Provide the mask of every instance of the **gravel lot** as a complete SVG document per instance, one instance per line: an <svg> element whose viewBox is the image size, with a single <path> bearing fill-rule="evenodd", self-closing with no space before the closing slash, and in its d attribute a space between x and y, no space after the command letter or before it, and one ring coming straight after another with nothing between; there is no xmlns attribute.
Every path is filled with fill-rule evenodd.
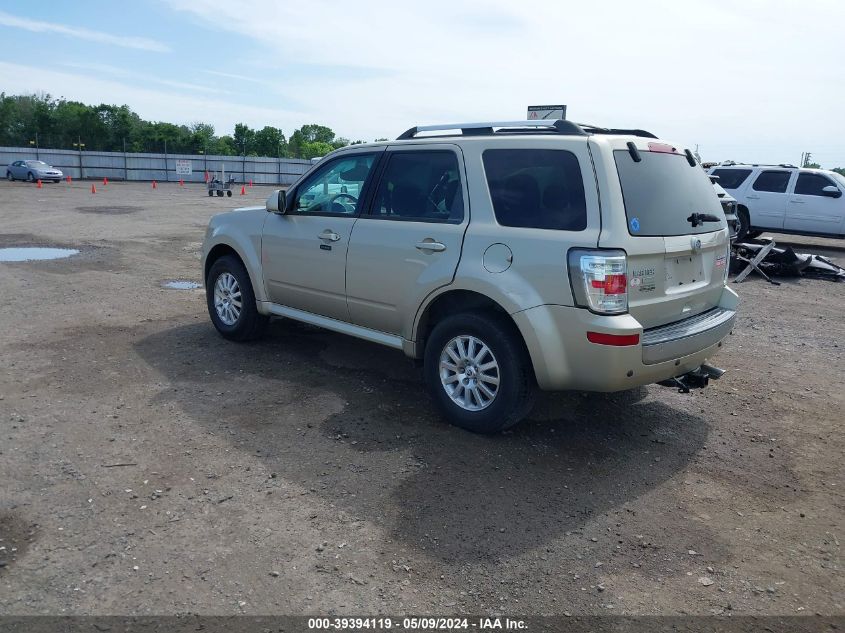
<svg viewBox="0 0 845 633"><path fill-rule="evenodd" d="M741 319L716 364L730 371L719 383L687 396L656 386L608 396L576 393L543 395L528 422L499 437L479 437L448 426L434 416L415 368L398 352L287 321L276 321L267 340L246 346L226 342L215 333L206 314L203 291L162 289L164 280L200 281L198 250L209 216L237 204L261 204L269 188L252 187L247 197L209 198L199 186L112 183L91 195L89 182L48 184L0 183L0 245L79 248L79 255L64 260L0 264L0 614L400 614L408 612L446 614L845 614L842 565L845 333L845 284L801 279L774 288L755 276L737 287L743 301ZM845 262L845 242L783 237L804 251L824 253Z"/></svg>

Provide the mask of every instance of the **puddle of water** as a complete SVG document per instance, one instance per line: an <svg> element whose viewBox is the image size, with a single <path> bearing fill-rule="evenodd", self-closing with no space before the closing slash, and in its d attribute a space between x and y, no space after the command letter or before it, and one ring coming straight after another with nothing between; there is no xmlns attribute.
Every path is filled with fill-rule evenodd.
<svg viewBox="0 0 845 633"><path fill-rule="evenodd" d="M191 281L181 280L174 280L170 281L162 282L162 287L170 289L184 290L188 290L197 289L203 287L199 283Z"/></svg>
<svg viewBox="0 0 845 633"><path fill-rule="evenodd" d="M51 260L64 258L79 254L80 251L75 249L54 248L32 247L15 247L11 248L0 248L0 262L17 262L47 260Z"/></svg>

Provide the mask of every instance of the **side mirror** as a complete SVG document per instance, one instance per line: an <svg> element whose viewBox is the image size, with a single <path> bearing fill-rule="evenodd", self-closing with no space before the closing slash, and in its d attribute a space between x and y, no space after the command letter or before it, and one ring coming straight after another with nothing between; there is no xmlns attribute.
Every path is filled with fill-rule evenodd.
<svg viewBox="0 0 845 633"><path fill-rule="evenodd" d="M837 187L833 185L828 185L823 188L822 191L824 195L834 198L838 198L842 196L842 191Z"/></svg>
<svg viewBox="0 0 845 633"><path fill-rule="evenodd" d="M286 192L283 190L276 190L266 199L266 210L277 214L284 215L286 212Z"/></svg>

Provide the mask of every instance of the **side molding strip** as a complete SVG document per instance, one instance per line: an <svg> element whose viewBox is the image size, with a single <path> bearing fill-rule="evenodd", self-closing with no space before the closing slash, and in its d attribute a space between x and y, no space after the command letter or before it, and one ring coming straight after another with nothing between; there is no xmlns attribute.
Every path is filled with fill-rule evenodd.
<svg viewBox="0 0 845 633"><path fill-rule="evenodd" d="M272 315L284 317L355 337L399 350L403 350L403 339L399 336L393 335L308 312L269 302L264 302L265 309Z"/></svg>

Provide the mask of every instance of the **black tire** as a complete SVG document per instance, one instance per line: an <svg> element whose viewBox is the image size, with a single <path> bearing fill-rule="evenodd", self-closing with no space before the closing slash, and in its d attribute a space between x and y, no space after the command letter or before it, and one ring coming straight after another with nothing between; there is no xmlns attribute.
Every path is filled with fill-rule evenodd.
<svg viewBox="0 0 845 633"><path fill-rule="evenodd" d="M212 265L205 283L207 302L207 306L212 322L217 330L224 338L235 341L246 341L256 339L263 335L269 321L269 317L261 314L257 310L255 297L250 278L243 264L236 256L226 255L216 260ZM226 324L218 314L215 305L215 285L218 279L226 273L231 274L236 280L241 293L241 309L237 320L232 324Z"/></svg>
<svg viewBox="0 0 845 633"><path fill-rule="evenodd" d="M737 234L736 241L739 242L749 237L750 221L750 216L748 210L744 207L738 208L736 213L738 221Z"/></svg>
<svg viewBox="0 0 845 633"><path fill-rule="evenodd" d="M228 196L226 197L231 197L233 195L231 190L227 190L226 194Z"/></svg>
<svg viewBox="0 0 845 633"><path fill-rule="evenodd" d="M9 171L7 171L6 175L7 179L9 182L13 182L15 180L11 172Z"/></svg>
<svg viewBox="0 0 845 633"><path fill-rule="evenodd" d="M426 344L424 360L424 377L430 393L438 409L445 419L457 426L473 432L488 434L498 433L520 422L531 411L536 393L536 383L529 356L514 326L503 316L485 312L466 312L446 317L435 326ZM479 411L470 411L454 402L441 382L440 371L440 357L448 343L459 336L472 336L480 340L489 348L498 365L498 390L489 405Z"/></svg>
<svg viewBox="0 0 845 633"><path fill-rule="evenodd" d="M28 172L27 179L28 182L35 182L35 179L33 174L31 173L33 172Z"/></svg>

